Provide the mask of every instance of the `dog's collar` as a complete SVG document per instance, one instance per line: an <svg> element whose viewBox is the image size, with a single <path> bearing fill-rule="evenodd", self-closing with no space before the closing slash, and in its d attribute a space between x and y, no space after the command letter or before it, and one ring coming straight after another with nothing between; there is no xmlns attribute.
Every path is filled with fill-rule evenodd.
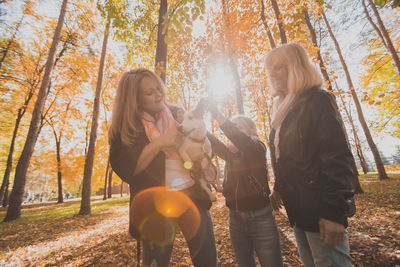
<svg viewBox="0 0 400 267"><path fill-rule="evenodd" d="M189 135L197 129L195 128L194 128L189 131L185 133L181 133L185 136L194 142L201 143L203 143L204 142L206 137L202 138L201 140L197 139L194 138Z"/></svg>

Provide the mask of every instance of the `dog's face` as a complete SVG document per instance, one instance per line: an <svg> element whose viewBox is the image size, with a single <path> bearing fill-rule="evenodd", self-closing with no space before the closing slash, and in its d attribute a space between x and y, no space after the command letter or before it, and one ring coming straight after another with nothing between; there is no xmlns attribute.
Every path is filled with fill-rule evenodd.
<svg viewBox="0 0 400 267"><path fill-rule="evenodd" d="M195 113L193 111L191 112L186 112L183 117L183 121L179 124L177 128L181 132L185 135L187 135L194 131L197 131L203 128L205 129L205 125L201 117L200 117Z"/></svg>

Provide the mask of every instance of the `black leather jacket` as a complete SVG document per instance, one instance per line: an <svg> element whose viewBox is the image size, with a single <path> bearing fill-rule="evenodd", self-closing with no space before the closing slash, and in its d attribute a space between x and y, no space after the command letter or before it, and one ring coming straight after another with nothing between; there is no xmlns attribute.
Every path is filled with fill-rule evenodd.
<svg viewBox="0 0 400 267"><path fill-rule="evenodd" d="M281 126L279 142L280 156L278 162L274 160L276 181L274 188L281 194L291 225L306 231L319 232L318 221L322 218L337 222L347 227L347 219L344 214L348 207L346 200L353 196L353 192L351 184L352 173L351 164L352 156L348 146L343 128L340 122L336 104L333 95L324 90L314 87L298 95ZM275 155L274 140L276 131L272 130L270 136L270 142L273 155Z"/></svg>
<svg viewBox="0 0 400 267"><path fill-rule="evenodd" d="M221 129L228 138L238 149L237 153L232 153L225 145L216 138L210 134L207 135L211 143L212 147L214 153L226 161L225 176L223 184L223 194L226 200L226 204L230 209L242 211L250 211L259 209L269 205L269 198L270 190L267 182L266 163L266 148L263 142L257 139L253 139L241 131L233 122L227 120L220 126Z"/></svg>

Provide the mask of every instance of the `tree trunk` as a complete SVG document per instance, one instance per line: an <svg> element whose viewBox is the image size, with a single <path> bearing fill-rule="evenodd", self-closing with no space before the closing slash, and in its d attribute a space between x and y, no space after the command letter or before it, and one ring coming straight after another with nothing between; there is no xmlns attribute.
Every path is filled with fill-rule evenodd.
<svg viewBox="0 0 400 267"><path fill-rule="evenodd" d="M275 14L280 35L282 45L288 42L287 39L285 31L283 27L282 18L282 17L280 13L279 7L276 1L277 0L271 0L271 3Z"/></svg>
<svg viewBox="0 0 400 267"><path fill-rule="evenodd" d="M61 136L58 140L56 133L55 135L56 143L57 162L57 168L58 186L58 203L63 203L63 198L62 181L61 162Z"/></svg>
<svg viewBox="0 0 400 267"><path fill-rule="evenodd" d="M103 200L106 200L107 198L107 178L109 170L110 164L110 160L108 156L107 166L106 169L105 178L104 189Z"/></svg>
<svg viewBox="0 0 400 267"><path fill-rule="evenodd" d="M274 49L276 46L273 36L270 30L267 22L265 16L265 9L264 0L260 0L261 4L261 19L265 29L267 33L268 39L269 40L271 49Z"/></svg>
<svg viewBox="0 0 400 267"><path fill-rule="evenodd" d="M326 84L327 84L327 90L332 92L333 90L331 82L328 74L327 69L324 64L320 51L320 49L318 49L317 52L317 58L319 62L320 69ZM309 15L307 9L304 9L303 11L304 17L306 21L307 26L310 32L310 36L315 47L318 47L317 39L315 31L311 23Z"/></svg>
<svg viewBox="0 0 400 267"><path fill-rule="evenodd" d="M242 98L241 87L241 81L237 67L236 63L234 59L234 55L231 55L229 64L231 69L235 84L235 89L237 104L239 114L244 114L244 110Z"/></svg>
<svg viewBox="0 0 400 267"><path fill-rule="evenodd" d="M2 205L3 207L7 207L9 203L9 180L8 183L7 183L4 191L4 195Z"/></svg>
<svg viewBox="0 0 400 267"><path fill-rule="evenodd" d="M123 181L121 181L120 194L122 198L123 195Z"/></svg>
<svg viewBox="0 0 400 267"><path fill-rule="evenodd" d="M10 221L19 218L21 214L21 209L22 201L26 180L26 175L34 148L38 135L38 129L45 102L47 97L47 88L49 84L57 46L60 40L61 31L63 24L68 0L63 0L57 25L54 35L48 58L46 63L46 67L41 86L38 93L28 133L25 144L16 168L14 184L10 197L10 204L4 221Z"/></svg>
<svg viewBox="0 0 400 267"><path fill-rule="evenodd" d="M167 29L165 29L165 20L164 20L167 14L168 2L167 0L160 0L159 17L158 22L157 43L155 61L155 69L157 74L160 75L161 79L165 82L166 78L167 58L167 45L165 42L165 38L167 34Z"/></svg>
<svg viewBox="0 0 400 267"><path fill-rule="evenodd" d="M355 127L353 119L345 104L343 97L340 94L341 101L345 112L351 125L354 138L357 152L364 174L366 174L368 173L368 169L362 148L360 140L358 136L357 131Z"/></svg>
<svg viewBox="0 0 400 267"><path fill-rule="evenodd" d="M111 167L109 171L108 184L108 198L112 198L112 179L113 171Z"/></svg>
<svg viewBox="0 0 400 267"><path fill-rule="evenodd" d="M19 108L15 125L8 155L6 169L4 175L2 184L0 190L0 202L2 202L5 194L5 191L9 184L9 178L12 168L12 163L13 155L15 144L15 142L21 119L24 114L26 109Z"/></svg>
<svg viewBox="0 0 400 267"><path fill-rule="evenodd" d="M97 137L98 119L100 107L100 99L102 86L104 66L107 48L107 46L110 28L111 23L111 19L107 18L104 34L103 42L98 74L94 103L90 136L87 156L86 156L84 168L84 174L82 186L82 195L81 204L80 208L79 215L86 215L91 213L90 199L91 197L91 185L93 169L93 165L95 153L96 141Z"/></svg>
<svg viewBox="0 0 400 267"><path fill-rule="evenodd" d="M22 23L25 16L25 14L24 12L21 18L18 22L16 26L15 30L12 36L8 41L6 48L3 51L3 52L2 56L0 60L0 71L11 47Z"/></svg>
<svg viewBox="0 0 400 267"><path fill-rule="evenodd" d="M366 137L367 141L374 156L375 161L378 171L380 180L388 179L381 157L377 148L374 142L368 126L365 119L359 100L354 88L350 74L345 61L341 52L341 49L332 31L329 23L326 17L324 12L322 12L322 16L324 21L326 25L330 36L333 41L341 63L346 76L346 79L357 110L358 116L360 122Z"/></svg>
<svg viewBox="0 0 400 267"><path fill-rule="evenodd" d="M386 47L388 51L391 56L399 74L400 76L400 60L394 47L393 43L385 26L375 5L372 0L369 0L370 5L374 13L377 20L378 24L381 34L380 36L383 36L384 40L383 41L382 39L383 43L386 43Z"/></svg>
<svg viewBox="0 0 400 267"><path fill-rule="evenodd" d="M361 1L364 9L364 11L368 20L373 27L375 31L376 31L384 46L387 48L387 45L385 39L382 34L380 30L373 20L372 19L370 15L366 5L365 0L363 0Z"/></svg>

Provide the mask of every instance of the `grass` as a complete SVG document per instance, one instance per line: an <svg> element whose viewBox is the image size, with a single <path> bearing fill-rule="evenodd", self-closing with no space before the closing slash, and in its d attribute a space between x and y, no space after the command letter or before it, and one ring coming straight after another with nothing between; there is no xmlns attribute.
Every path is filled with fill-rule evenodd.
<svg viewBox="0 0 400 267"><path fill-rule="evenodd" d="M0 223L0 232L5 228L15 225L38 223L42 221L56 218L59 219L65 218L77 215L79 211L80 207L80 200L76 201L66 202L61 204L47 205L37 205L24 209L22 209L22 213L20 218L13 221L4 223ZM129 195L124 197L114 198L106 200L92 200L91 205L91 211L92 215L97 215L111 208L111 207L122 206L128 205L129 201ZM0 218L1 222L4 218L7 211L4 210L0 212Z"/></svg>
<svg viewBox="0 0 400 267"><path fill-rule="evenodd" d="M364 193L356 197L362 201L374 202L377 206L392 210L400 210L400 174L389 174L390 179L386 180L379 180L377 174L370 174L360 175L360 180L361 186L364 191Z"/></svg>

